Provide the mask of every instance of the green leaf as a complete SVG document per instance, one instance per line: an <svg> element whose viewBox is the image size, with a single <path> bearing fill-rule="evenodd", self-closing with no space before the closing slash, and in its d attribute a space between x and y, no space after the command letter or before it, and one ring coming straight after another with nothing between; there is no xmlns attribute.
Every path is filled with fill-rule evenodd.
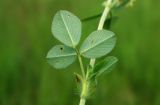
<svg viewBox="0 0 160 105"><path fill-rule="evenodd" d="M118 19L118 17L113 15L111 11L110 14L108 18L106 20L104 24L104 27L102 28L106 29L110 29L113 24L115 24Z"/></svg>
<svg viewBox="0 0 160 105"><path fill-rule="evenodd" d="M96 77L101 75L102 73L106 72L107 73L111 72L115 64L116 62L117 64L118 59L117 58L113 56L108 56L110 57L107 57L96 65L94 69L94 74Z"/></svg>
<svg viewBox="0 0 160 105"><path fill-rule="evenodd" d="M80 19L73 14L67 11L63 10L62 10L58 12L57 12L53 20L52 25L52 32L55 38L57 39L64 44L71 47L74 47L79 43L81 35L81 23Z"/></svg>
<svg viewBox="0 0 160 105"><path fill-rule="evenodd" d="M76 58L76 53L74 49L63 45L57 45L52 48L51 49L48 53L47 56L48 63L52 66L57 69L65 68L74 62Z"/></svg>
<svg viewBox="0 0 160 105"><path fill-rule="evenodd" d="M82 55L87 58L98 58L107 54L114 48L116 42L116 38L114 33L110 31L104 30L97 30L99 31L95 31L90 34L85 40L80 48L80 51L81 55Z"/></svg>
<svg viewBox="0 0 160 105"><path fill-rule="evenodd" d="M103 13L99 13L99 14L92 16L82 19L80 20L83 22L89 21L100 17L102 14Z"/></svg>

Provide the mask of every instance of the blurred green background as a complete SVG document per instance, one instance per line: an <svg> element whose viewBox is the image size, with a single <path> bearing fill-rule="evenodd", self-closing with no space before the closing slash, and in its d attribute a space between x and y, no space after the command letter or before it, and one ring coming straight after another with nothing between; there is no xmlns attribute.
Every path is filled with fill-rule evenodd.
<svg viewBox="0 0 160 105"><path fill-rule="evenodd" d="M104 8L100 5L104 0L0 0L0 105L78 105L79 101L79 97L77 93L73 72L80 72L78 62L77 62L65 70L54 70L46 61L45 57L49 49L54 45L60 43L51 35L51 25L52 19L57 10L64 9L72 12L82 19L91 16L101 13ZM160 0L137 0L132 8L121 9L118 13L119 18L111 28L117 35L118 39L117 45L113 52L110 55L118 56L119 61L113 72L109 74L101 76L98 81L98 86L95 95L87 101L87 105L160 105L160 31ZM83 23L83 38L87 36L91 31L96 30L99 18Z"/></svg>

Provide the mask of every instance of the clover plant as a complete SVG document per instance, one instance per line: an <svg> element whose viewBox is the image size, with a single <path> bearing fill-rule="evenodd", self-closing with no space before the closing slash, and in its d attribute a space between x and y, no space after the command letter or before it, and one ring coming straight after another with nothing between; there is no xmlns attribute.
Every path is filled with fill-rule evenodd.
<svg viewBox="0 0 160 105"><path fill-rule="evenodd" d="M78 82L79 82L80 86L79 88L81 92L80 95L80 101L79 105L85 105L86 99L90 97L90 96L93 92L93 88L97 85L97 78L102 74L105 72L109 72L111 71L113 66L118 60L116 57L112 56L108 56L106 57L102 60L95 63L96 59L105 56L111 52L115 46L117 38L116 37L115 33L109 30L107 30L103 28L107 18L109 17L109 13L111 13L113 9L114 10L127 5L131 5L133 1L134 0L108 0L104 2L104 4L105 8L102 14L98 27L99 28L88 35L86 39L83 41L81 45L79 45L81 39L82 31L82 24L80 19L72 13L68 11L64 10L61 10L56 13L53 19L52 26L52 33L55 38L61 42L61 43L62 44L53 46L49 51L47 55L47 59L50 65L57 69L62 69L67 67L73 63L78 59L79 62L82 75L78 74L79 73L74 73ZM85 59L90 59L90 63L86 67L84 66L82 58Z"/></svg>

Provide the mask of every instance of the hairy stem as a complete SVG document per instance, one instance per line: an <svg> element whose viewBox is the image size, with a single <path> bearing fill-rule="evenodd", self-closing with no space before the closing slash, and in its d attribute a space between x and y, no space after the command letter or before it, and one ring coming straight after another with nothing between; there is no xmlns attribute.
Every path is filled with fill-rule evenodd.
<svg viewBox="0 0 160 105"><path fill-rule="evenodd" d="M105 8L102 14L101 18L99 22L98 29L96 30L102 30L106 19L110 11L111 7L112 0L107 0L109 1L106 1L104 5L105 5ZM90 64L93 68L94 66L96 59L92 59L90 60Z"/></svg>

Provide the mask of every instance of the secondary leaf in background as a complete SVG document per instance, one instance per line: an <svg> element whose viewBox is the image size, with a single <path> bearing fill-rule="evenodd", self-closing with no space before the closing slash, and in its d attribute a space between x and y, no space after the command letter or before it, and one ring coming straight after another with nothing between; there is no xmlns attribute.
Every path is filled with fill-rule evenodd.
<svg viewBox="0 0 160 105"><path fill-rule="evenodd" d="M55 38L56 38L61 42L66 45L72 47L74 47L79 43L81 35L81 23L80 19L73 14L67 11L63 10L62 10L58 12L57 12L53 20L52 25L52 32Z"/></svg>
<svg viewBox="0 0 160 105"><path fill-rule="evenodd" d="M108 18L106 20L104 24L104 27L102 28L106 29L110 29L113 24L115 24L118 19L118 17L113 15L111 11L110 14Z"/></svg>
<svg viewBox="0 0 160 105"><path fill-rule="evenodd" d="M94 73L93 73L96 77L101 75L102 73L106 72L107 73L111 72L113 67L116 62L117 64L118 59L117 58L113 56L108 56L110 57L107 57L96 65L94 69Z"/></svg>
<svg viewBox="0 0 160 105"><path fill-rule="evenodd" d="M110 29L112 23L113 25L118 19L118 17L113 15L111 11L109 15L109 16L106 20L104 24L104 29ZM89 17L82 19L80 20L84 23L98 18L103 14L102 13Z"/></svg>
<svg viewBox="0 0 160 105"><path fill-rule="evenodd" d="M47 55L47 59L50 65L53 66L53 67L58 69L65 68L74 62L76 58L76 54L75 50L69 47L62 45L57 45L52 48L51 49L48 53Z"/></svg>
<svg viewBox="0 0 160 105"><path fill-rule="evenodd" d="M99 31L95 31L90 34L85 40L80 48L80 51L81 55L82 55L87 58L98 58L107 54L114 48L116 42L116 38L114 33L110 31L104 30L97 30Z"/></svg>
<svg viewBox="0 0 160 105"><path fill-rule="evenodd" d="M102 14L103 13L99 13L99 14L92 16L82 19L80 20L83 22L89 21L100 17Z"/></svg>

